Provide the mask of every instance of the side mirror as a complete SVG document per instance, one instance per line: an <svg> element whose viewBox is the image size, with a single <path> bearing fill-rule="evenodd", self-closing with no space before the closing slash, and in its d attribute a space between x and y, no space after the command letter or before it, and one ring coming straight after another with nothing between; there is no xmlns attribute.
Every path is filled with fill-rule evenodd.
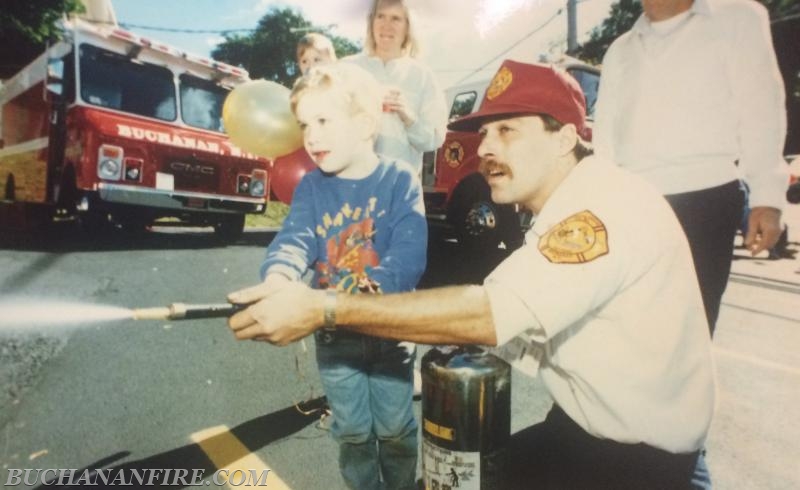
<svg viewBox="0 0 800 490"><path fill-rule="evenodd" d="M46 92L45 96L48 101L60 100L64 94L64 60L59 58L48 59L47 65L46 86Z"/></svg>

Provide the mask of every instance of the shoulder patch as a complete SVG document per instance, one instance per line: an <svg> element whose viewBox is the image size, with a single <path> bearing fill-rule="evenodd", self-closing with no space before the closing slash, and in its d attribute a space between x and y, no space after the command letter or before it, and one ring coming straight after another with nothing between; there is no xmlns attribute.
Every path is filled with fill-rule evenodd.
<svg viewBox="0 0 800 490"><path fill-rule="evenodd" d="M602 221L589 211L585 210L571 216L551 228L539 239L538 248L543 255L552 263L583 263L591 261L608 253L608 233Z"/></svg>

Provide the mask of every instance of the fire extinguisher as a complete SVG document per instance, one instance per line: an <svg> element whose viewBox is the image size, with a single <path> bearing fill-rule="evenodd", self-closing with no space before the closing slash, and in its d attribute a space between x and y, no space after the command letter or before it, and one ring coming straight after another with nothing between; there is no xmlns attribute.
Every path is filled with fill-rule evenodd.
<svg viewBox="0 0 800 490"><path fill-rule="evenodd" d="M511 368L508 363L478 347L473 346L459 347L434 347L422 357L423 478L426 490L483 490L503 488L505 451L510 435Z"/></svg>

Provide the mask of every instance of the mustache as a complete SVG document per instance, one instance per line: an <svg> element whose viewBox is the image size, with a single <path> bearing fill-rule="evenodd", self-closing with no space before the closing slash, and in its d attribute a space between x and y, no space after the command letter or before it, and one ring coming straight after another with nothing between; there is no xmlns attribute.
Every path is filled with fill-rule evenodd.
<svg viewBox="0 0 800 490"><path fill-rule="evenodd" d="M504 163L492 158L485 158L480 160L479 165L479 171L482 175L486 176L493 172L498 171L508 174L510 173L510 168Z"/></svg>

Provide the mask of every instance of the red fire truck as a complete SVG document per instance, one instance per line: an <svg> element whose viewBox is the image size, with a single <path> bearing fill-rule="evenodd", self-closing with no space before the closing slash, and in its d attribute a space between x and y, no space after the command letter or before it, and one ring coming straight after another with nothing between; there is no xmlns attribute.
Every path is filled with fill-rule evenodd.
<svg viewBox="0 0 800 490"><path fill-rule="evenodd" d="M494 248L503 244L509 248L515 248L521 244L527 219L511 205L498 205L491 200L490 189L484 178L477 171L478 165L477 148L480 140L477 134L451 131L446 134L445 143L434 153L426 153L423 174L426 208L429 221L432 225L440 225L455 236L461 245L477 249ZM450 120L469 114L478 109L491 77L449 88L445 93L450 106ZM601 74L598 69L573 58L563 57L553 62L573 75L580 84L587 98L587 119L591 121Z"/></svg>
<svg viewBox="0 0 800 490"><path fill-rule="evenodd" d="M63 37L0 88L0 208L6 208L2 215L24 216L28 222L75 216L84 228L94 230L113 224L130 229L142 229L161 217L177 218L171 223L212 227L222 239L233 240L241 234L247 213L264 213L269 195L267 174L270 162L242 151L231 143L222 128L221 109L226 96L233 87L250 79L245 70L182 52L112 25L90 23L76 17L64 21Z"/></svg>

